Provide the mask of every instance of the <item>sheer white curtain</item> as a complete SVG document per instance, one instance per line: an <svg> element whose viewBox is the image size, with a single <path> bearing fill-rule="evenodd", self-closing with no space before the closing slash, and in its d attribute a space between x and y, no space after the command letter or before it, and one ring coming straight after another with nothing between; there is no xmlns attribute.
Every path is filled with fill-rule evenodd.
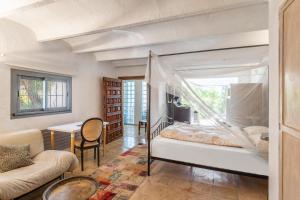
<svg viewBox="0 0 300 200"><path fill-rule="evenodd" d="M159 118L173 118L167 114L167 102L166 93L179 97L184 100L193 110L198 112L200 117L207 122L205 127L208 131L212 129L221 129L225 133L230 134L240 141L243 146L247 148L254 148L253 145L245 135L235 127L242 127L250 125L268 125L268 113L268 67L263 63L246 63L242 66L204 66L197 59L197 53L177 56L176 55L160 57L152 53L151 58L151 66L147 66L146 80L151 86L151 126L155 124ZM230 78L235 81L224 84L228 89L228 96L226 100L226 115L219 113L204 99L199 90L203 85L196 83L202 80L214 80L221 83L224 78ZM229 93L234 91L234 95Z"/></svg>

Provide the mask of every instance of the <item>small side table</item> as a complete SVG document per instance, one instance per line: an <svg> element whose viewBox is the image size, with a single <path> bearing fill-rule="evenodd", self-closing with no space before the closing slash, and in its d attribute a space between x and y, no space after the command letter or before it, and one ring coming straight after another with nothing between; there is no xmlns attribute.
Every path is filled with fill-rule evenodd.
<svg viewBox="0 0 300 200"><path fill-rule="evenodd" d="M77 177L73 177L61 180L49 186L43 194L43 200L58 200L73 199L84 200L88 199L93 195L95 194L97 190L100 186L94 179L90 177L79 176Z"/></svg>
<svg viewBox="0 0 300 200"><path fill-rule="evenodd" d="M140 136L140 130L141 128L145 128L145 132L146 134L147 122L145 121L139 121L138 127L139 131L138 129L138 133Z"/></svg>

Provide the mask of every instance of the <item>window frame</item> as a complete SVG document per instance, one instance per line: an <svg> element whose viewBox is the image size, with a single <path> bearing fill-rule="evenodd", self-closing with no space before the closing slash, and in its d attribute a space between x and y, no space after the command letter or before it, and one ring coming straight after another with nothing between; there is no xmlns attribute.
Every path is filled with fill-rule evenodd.
<svg viewBox="0 0 300 200"><path fill-rule="evenodd" d="M72 76L59 75L48 73L32 71L23 70L15 69L11 69L11 119L30 117L46 115L50 115L64 113L72 113ZM24 77L35 80L39 79L45 81L44 92L44 100L43 104L45 104L44 109L37 109L29 110L25 112L20 109L19 89L20 87L20 79ZM67 99L66 100L66 107L62 107L57 109L50 109L47 107L48 95L48 88L47 81L61 81L66 82Z"/></svg>

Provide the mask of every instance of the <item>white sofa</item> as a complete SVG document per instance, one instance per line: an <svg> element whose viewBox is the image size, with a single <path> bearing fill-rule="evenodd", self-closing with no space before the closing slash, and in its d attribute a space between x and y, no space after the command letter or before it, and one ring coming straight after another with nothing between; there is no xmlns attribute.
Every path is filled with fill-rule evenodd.
<svg viewBox="0 0 300 200"><path fill-rule="evenodd" d="M78 160L76 156L72 153L65 151L48 150L44 151L44 146L42 134L40 130L28 130L17 132L4 134L0 134L0 144L30 144L31 157L32 157L34 164L29 166L20 168L6 172L0 174L0 199L3 200L12 199L21 196L30 192L37 188L59 177L65 172L69 171L73 171L78 165Z"/></svg>

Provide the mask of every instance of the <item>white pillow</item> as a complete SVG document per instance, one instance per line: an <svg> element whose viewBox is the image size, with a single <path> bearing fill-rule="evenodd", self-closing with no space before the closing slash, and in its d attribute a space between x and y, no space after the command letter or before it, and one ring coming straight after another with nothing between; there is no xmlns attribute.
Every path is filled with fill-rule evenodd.
<svg viewBox="0 0 300 200"><path fill-rule="evenodd" d="M253 143L252 142L248 136L246 132L245 132L240 128L236 126L232 126L231 128L230 126L231 131L234 135L239 140L241 144L241 146L248 148L249 148L253 147Z"/></svg>
<svg viewBox="0 0 300 200"><path fill-rule="evenodd" d="M260 140L257 144L257 150L261 153L268 153L269 146L269 142L264 140Z"/></svg>
<svg viewBox="0 0 300 200"><path fill-rule="evenodd" d="M258 152L263 153L268 153L268 150L269 142L265 140L261 140L262 134L267 133L268 133L269 129L267 127L261 126L250 126L243 129L248 135L248 136L252 142L256 147L258 151Z"/></svg>
<svg viewBox="0 0 300 200"><path fill-rule="evenodd" d="M253 135L257 134L261 135L263 133L268 133L269 131L270 130L266 127L262 126L249 126L243 129L248 135Z"/></svg>

